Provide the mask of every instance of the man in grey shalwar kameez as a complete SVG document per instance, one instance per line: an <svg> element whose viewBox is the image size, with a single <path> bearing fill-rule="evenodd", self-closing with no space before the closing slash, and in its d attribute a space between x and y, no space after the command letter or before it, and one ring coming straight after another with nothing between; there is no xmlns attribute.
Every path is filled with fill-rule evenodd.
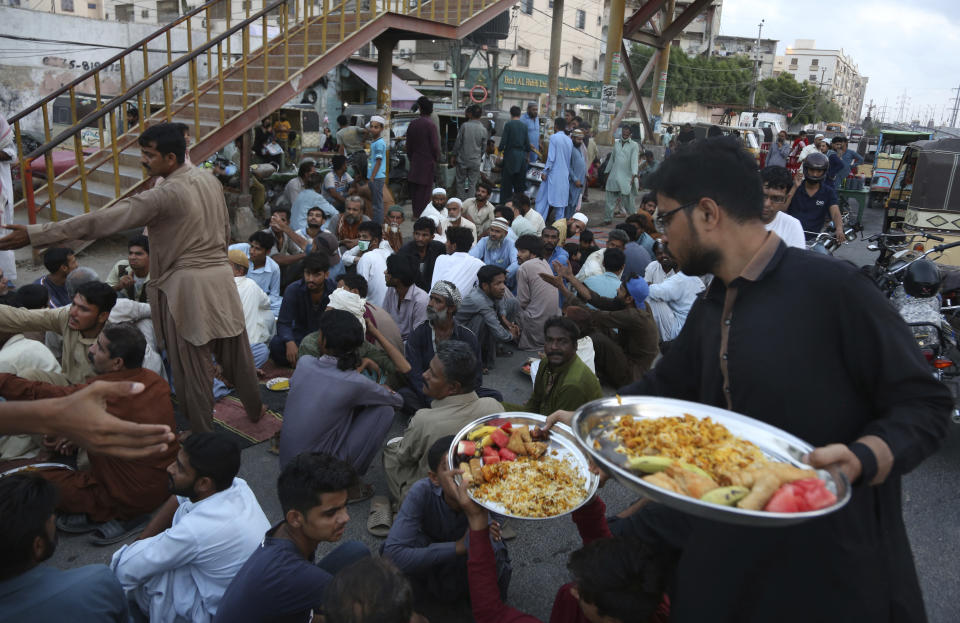
<svg viewBox="0 0 960 623"><path fill-rule="evenodd" d="M552 275L552 268L543 258L543 244L540 237L528 234L519 237L515 244L520 265L517 274L517 301L521 310L517 316L517 321L521 328L521 334L518 345L521 350L542 350L544 343L544 325L547 319L560 314L559 303L555 288L539 277L540 273Z"/></svg>

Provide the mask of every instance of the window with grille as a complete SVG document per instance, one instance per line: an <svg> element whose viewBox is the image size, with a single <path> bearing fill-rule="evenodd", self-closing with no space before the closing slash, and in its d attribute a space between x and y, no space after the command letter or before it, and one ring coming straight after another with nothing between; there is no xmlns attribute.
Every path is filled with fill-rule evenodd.
<svg viewBox="0 0 960 623"><path fill-rule="evenodd" d="M571 68L571 73L574 75L580 75L582 72L582 60L576 57L572 57Z"/></svg>
<svg viewBox="0 0 960 623"><path fill-rule="evenodd" d="M808 81L812 82L816 82L817 80L817 75L815 74L810 74L808 78Z"/></svg>
<svg viewBox="0 0 960 623"><path fill-rule="evenodd" d="M819 63L819 59L813 59L811 62L810 66L813 67L818 67Z"/></svg>
<svg viewBox="0 0 960 623"><path fill-rule="evenodd" d="M141 17L144 19L149 19L150 15L150 13L148 9L144 9L141 13Z"/></svg>
<svg viewBox="0 0 960 623"><path fill-rule="evenodd" d="M118 4L115 8L117 21L122 22L134 22L134 4Z"/></svg>
<svg viewBox="0 0 960 623"><path fill-rule="evenodd" d="M586 14L584 10L576 9L576 15L575 24L576 28L581 29L581 30L585 28L585 24Z"/></svg>
<svg viewBox="0 0 960 623"><path fill-rule="evenodd" d="M61 10L64 12L74 12L74 4L73 0L61 0L60 5L61 3Z"/></svg>
<svg viewBox="0 0 960 623"><path fill-rule="evenodd" d="M798 58L794 57L790 59L790 65L794 67L797 66L798 62Z"/></svg>
<svg viewBox="0 0 960 623"><path fill-rule="evenodd" d="M533 0L521 0L521 11L528 15L533 15Z"/></svg>
<svg viewBox="0 0 960 623"><path fill-rule="evenodd" d="M530 59L530 50L526 49L520 46L517 51L517 65L523 67L529 67Z"/></svg>

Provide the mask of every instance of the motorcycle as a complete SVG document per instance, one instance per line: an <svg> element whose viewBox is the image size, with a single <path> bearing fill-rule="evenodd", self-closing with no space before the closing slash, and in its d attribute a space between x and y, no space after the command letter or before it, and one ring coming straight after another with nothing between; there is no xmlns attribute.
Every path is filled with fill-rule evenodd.
<svg viewBox="0 0 960 623"><path fill-rule="evenodd" d="M832 256L841 245L835 234L836 229L835 225L831 222L823 232L804 232L807 237L807 248L812 251L823 254ZM843 211L842 216L843 231L847 241L851 241L855 239L858 232L863 228L856 223L850 223L850 216L849 212Z"/></svg>

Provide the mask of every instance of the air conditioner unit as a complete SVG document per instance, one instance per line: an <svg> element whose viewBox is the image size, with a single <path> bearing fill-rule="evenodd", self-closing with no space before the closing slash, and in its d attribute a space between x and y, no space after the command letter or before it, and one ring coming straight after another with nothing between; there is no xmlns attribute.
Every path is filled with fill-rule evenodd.
<svg viewBox="0 0 960 623"><path fill-rule="evenodd" d="M433 69L436 71L440 71L447 72L447 61L433 61Z"/></svg>

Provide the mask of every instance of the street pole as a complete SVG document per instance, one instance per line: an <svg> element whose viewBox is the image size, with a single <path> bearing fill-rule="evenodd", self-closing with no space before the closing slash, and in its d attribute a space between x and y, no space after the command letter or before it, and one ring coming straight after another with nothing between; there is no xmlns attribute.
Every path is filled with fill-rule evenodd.
<svg viewBox="0 0 960 623"><path fill-rule="evenodd" d="M958 112L960 112L960 87L958 87L950 90L957 91L957 95L954 99L954 105L951 118L950 127L953 128L957 127L957 122Z"/></svg>
<svg viewBox="0 0 960 623"><path fill-rule="evenodd" d="M622 45L625 8L625 0L611 0L605 56L603 85L601 99L601 107L596 138L598 145L613 145L613 134L612 121L616 111L615 105L619 75L620 52ZM614 74L613 70L615 66L617 70Z"/></svg>
<svg viewBox="0 0 960 623"><path fill-rule="evenodd" d="M666 41L661 52L654 75L653 92L651 104L651 120L656 132L660 127L660 119L663 112L671 46L671 42ZM662 26L661 31L674 21L675 10L675 0L667 0L663 10Z"/></svg>
<svg viewBox="0 0 960 623"><path fill-rule="evenodd" d="M763 18L758 27L758 35L755 49L755 53L757 57L754 63L754 70L752 83L749 100L749 105L751 109L755 106L755 102L759 76L760 72L760 65L762 61L760 54L760 44L762 29L765 21Z"/></svg>
<svg viewBox="0 0 960 623"><path fill-rule="evenodd" d="M460 76L461 50L461 45L460 40L455 40L452 47L453 55L451 78L452 78L452 103L455 110L459 109L461 105L460 98L460 91L459 84Z"/></svg>
<svg viewBox="0 0 960 623"><path fill-rule="evenodd" d="M550 52L549 56L548 77L549 104L547 114L547 127L549 132L552 127L552 118L559 116L559 77L560 55L562 44L562 35L564 0L554 0L551 30Z"/></svg>

